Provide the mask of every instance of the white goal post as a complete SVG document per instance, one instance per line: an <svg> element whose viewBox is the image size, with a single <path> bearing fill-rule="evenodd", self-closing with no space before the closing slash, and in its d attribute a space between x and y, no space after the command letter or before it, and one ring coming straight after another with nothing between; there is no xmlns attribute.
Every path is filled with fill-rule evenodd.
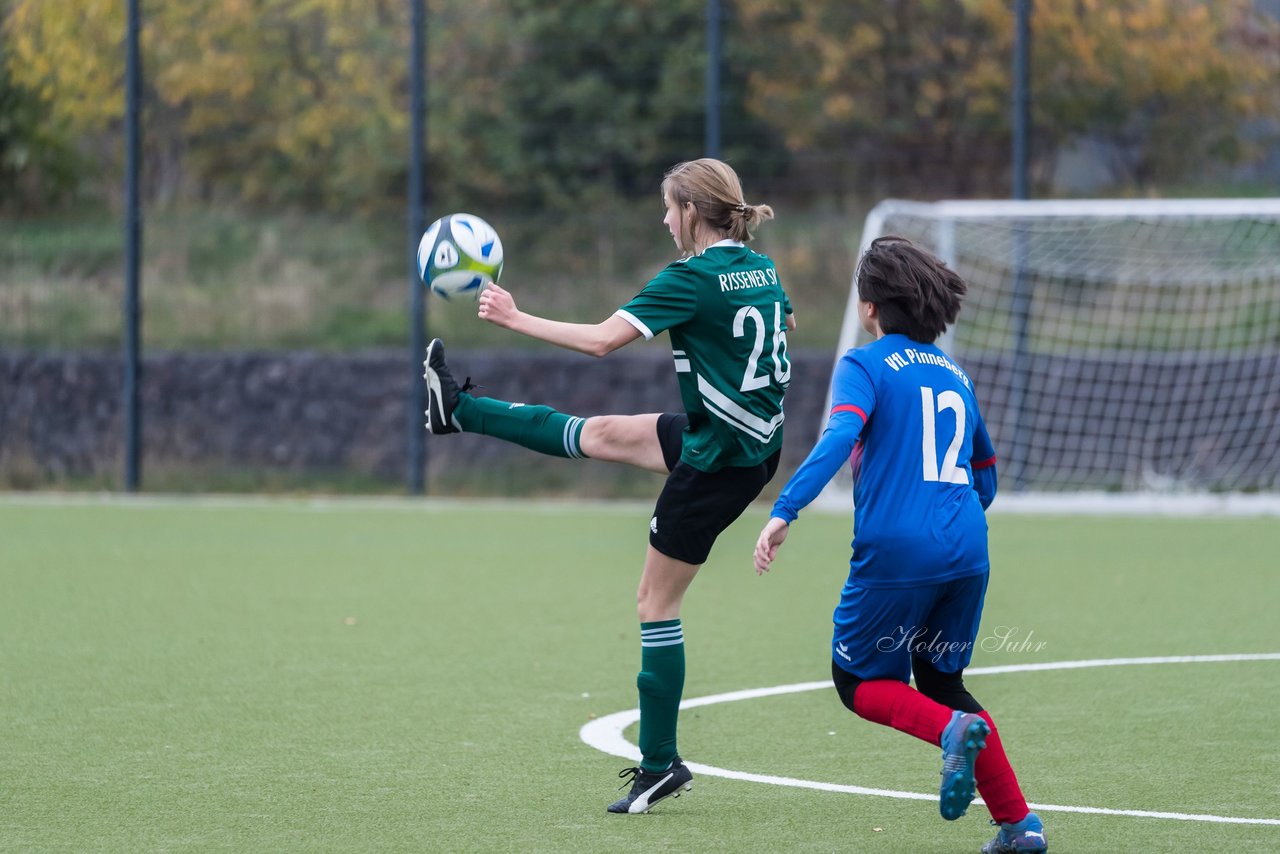
<svg viewBox="0 0 1280 854"><path fill-rule="evenodd" d="M1084 511L1280 513L1280 199L880 202L867 216L858 257L875 237L892 234L908 238L935 252L966 280L970 289L958 320L940 343L972 377L1000 460L1001 493L998 508ZM835 359L860 342L856 287L851 289ZM846 471L824 493L825 506L849 506L852 484Z"/></svg>

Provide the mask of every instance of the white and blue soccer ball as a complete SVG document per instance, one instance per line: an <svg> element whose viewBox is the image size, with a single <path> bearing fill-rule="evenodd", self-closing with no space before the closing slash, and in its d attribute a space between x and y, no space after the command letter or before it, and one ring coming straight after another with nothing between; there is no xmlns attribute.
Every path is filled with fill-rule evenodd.
<svg viewBox="0 0 1280 854"><path fill-rule="evenodd" d="M418 271L425 285L434 293L446 299L465 294L476 299L487 284L498 280L502 272L504 257L502 243L495 229L478 216L465 213L455 213L443 217L432 223L421 239L417 254Z"/></svg>

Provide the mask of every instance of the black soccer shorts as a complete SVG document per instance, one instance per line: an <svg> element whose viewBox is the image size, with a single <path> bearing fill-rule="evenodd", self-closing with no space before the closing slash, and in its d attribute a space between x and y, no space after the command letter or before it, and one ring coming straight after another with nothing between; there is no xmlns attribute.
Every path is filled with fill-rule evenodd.
<svg viewBox="0 0 1280 854"><path fill-rule="evenodd" d="M705 562L718 535L739 517L773 477L778 467L780 451L756 466L723 468L715 472L704 472L680 461L683 431L688 422L686 413L666 413L659 416L657 430L665 461L670 473L656 504L650 527L650 545L663 555L698 566Z"/></svg>

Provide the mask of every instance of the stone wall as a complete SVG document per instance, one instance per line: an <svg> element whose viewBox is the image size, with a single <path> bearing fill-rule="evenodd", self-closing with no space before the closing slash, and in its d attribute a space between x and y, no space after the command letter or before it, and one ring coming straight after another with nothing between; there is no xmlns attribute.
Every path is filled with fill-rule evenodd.
<svg viewBox="0 0 1280 854"><path fill-rule="evenodd" d="M975 381L986 421L1000 455L1003 485L1043 489L1148 489L1280 490L1280 355L1271 349L1257 352L1153 353L1096 357L1039 355L1023 365L1026 407L1020 418L1009 412L1014 363L1008 354L969 353L959 360ZM421 381L421 368L394 352L343 355L296 353L153 354L145 360L142 386L143 488L163 489L358 488L394 492L405 488L410 430L422 430L423 417L407 409L411 383ZM122 465L121 370L118 354L0 354L0 487L120 486ZM482 385L478 393L506 400L546 404L565 412L583 415L680 410L680 402L669 350L638 345L600 360L560 351L449 351L459 381L469 375ZM644 474L601 462L582 464L549 458L482 436L427 437L431 491L441 494L565 493L582 495L655 495L657 485ZM824 403L833 358L826 352L794 353L782 473L788 476L812 446Z"/></svg>
<svg viewBox="0 0 1280 854"><path fill-rule="evenodd" d="M410 383L421 382L421 366L409 365L403 353L379 352L350 355L285 352L281 353L162 353L146 357L142 378L143 484L148 486L148 472L165 471L165 484L181 482L184 469L196 482L221 472L342 473L385 482L388 490L400 490L406 481L409 430L422 428L422 417L409 418ZM0 352L0 487L40 487L89 482L118 486L122 469L121 363L118 354ZM482 385L478 393L507 400L541 403L578 415L680 410L679 394L668 350L639 347L598 360L576 354L544 351L449 350L449 360L461 380L469 376ZM616 466L596 462L583 466L532 454L524 449L483 437L465 436L427 437L430 479L456 490L477 492L538 491L543 481L548 491L609 493ZM829 353L793 355L793 389L788 407L787 459L799 462L813 439L832 365Z"/></svg>

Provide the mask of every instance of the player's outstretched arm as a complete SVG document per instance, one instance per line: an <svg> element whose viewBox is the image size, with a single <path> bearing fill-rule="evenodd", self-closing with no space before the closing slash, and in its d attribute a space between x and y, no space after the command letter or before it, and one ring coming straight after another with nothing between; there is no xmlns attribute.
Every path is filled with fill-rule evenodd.
<svg viewBox="0 0 1280 854"><path fill-rule="evenodd" d="M780 547L785 540L789 531L789 523L783 519L773 516L766 524L759 535L754 552L754 564L758 576L768 571L772 562L775 558Z"/></svg>
<svg viewBox="0 0 1280 854"><path fill-rule="evenodd" d="M628 322L615 315L598 324L571 323L547 319L518 310L511 294L495 283L490 283L479 298L478 317L501 327L575 351L598 357L604 356L639 337L641 333Z"/></svg>

